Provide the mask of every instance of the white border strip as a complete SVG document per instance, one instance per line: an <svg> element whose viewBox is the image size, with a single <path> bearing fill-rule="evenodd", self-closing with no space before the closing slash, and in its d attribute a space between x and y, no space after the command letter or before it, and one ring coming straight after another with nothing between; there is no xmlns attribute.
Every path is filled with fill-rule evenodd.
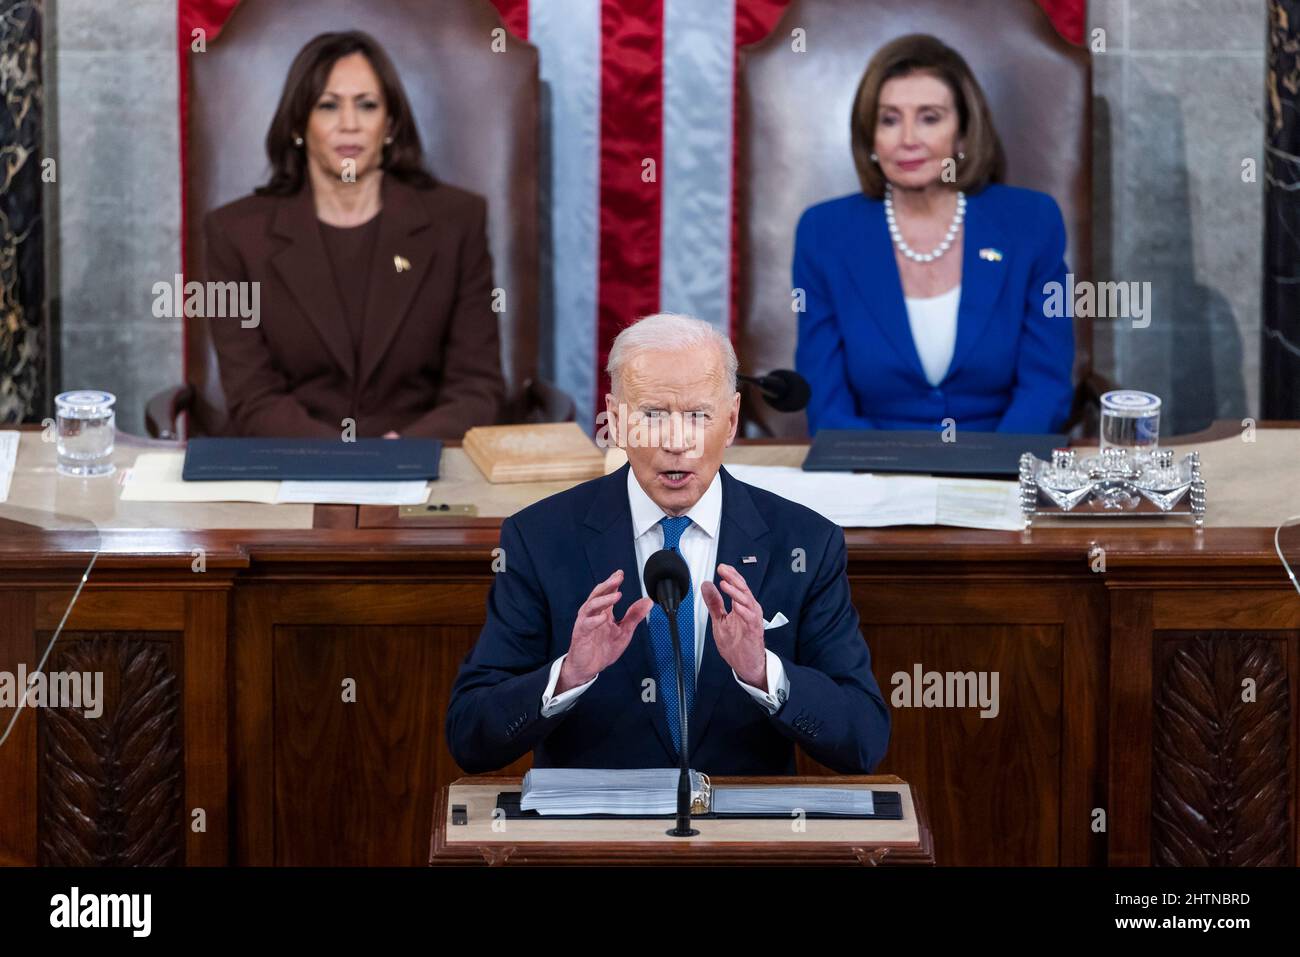
<svg viewBox="0 0 1300 957"><path fill-rule="evenodd" d="M529 41L539 48L545 126L548 130L550 155L543 160L543 169L550 169L549 195L551 260L549 265L552 281L554 367L556 384L576 400L578 424L594 433L593 395L596 387L597 311L599 252L601 0L529 0Z"/></svg>
<svg viewBox="0 0 1300 957"><path fill-rule="evenodd" d="M660 310L692 314L727 332L729 328L734 44L735 40L735 0L664 0L663 130L663 159L659 174L662 192Z"/></svg>

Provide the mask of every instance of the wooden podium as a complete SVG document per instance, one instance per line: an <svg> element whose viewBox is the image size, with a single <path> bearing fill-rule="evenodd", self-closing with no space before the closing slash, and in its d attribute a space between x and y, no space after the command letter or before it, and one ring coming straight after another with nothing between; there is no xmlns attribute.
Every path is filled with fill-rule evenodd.
<svg viewBox="0 0 1300 957"><path fill-rule="evenodd" d="M692 838L672 838L665 833L674 824L671 818L569 820L554 818L492 820L498 792L520 789L520 776L465 776L440 790L434 812L429 863L433 865L636 865L815 865L934 865L931 833L914 790L900 778L891 775L874 776L713 778L713 785L796 785L863 787L900 792L903 820L856 820L808 819L796 828L794 819L692 819L692 826L702 833ZM468 823L457 825L451 823L452 805L466 805Z"/></svg>

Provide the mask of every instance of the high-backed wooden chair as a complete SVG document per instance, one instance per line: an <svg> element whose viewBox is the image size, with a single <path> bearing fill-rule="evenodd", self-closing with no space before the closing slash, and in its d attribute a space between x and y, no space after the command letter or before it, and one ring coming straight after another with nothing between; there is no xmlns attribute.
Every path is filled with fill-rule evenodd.
<svg viewBox="0 0 1300 957"><path fill-rule="evenodd" d="M816 202L860 190L850 150L850 113L855 90L871 57L885 42L910 33L930 33L963 54L984 89L1008 158L1006 183L1049 192L1061 207L1070 240L1066 261L1077 277L1091 277L1091 69L1089 54L1062 39L1034 0L793 0L768 38L741 49L738 81L739 223L739 352L743 369L756 372L793 367L798 317L791 309L791 269L795 228L802 211ZM1076 318L1076 421L1107 383L1092 374L1091 326ZM747 393L744 409L750 433L784 436L807 435L804 413L777 413ZM792 50L792 30L804 30L806 53Z"/></svg>
<svg viewBox="0 0 1300 957"><path fill-rule="evenodd" d="M511 35L503 52L493 52L494 30L504 27L489 0L397 0L360 4L350 0L243 0L205 52L191 55L187 139L189 176L185 185L187 277L202 277L205 248L202 222L209 211L246 194L269 177L264 141L291 61L305 42L322 32L360 28L375 37L393 59L412 105L429 165L437 178L487 197L489 241L495 283L506 291L506 310L499 315L503 372L510 402L508 420L552 421L573 418L573 400L538 378L539 143L540 87L537 48ZM187 319L186 384L152 398L145 417L151 435L175 438L179 413L188 413L188 435L220 433L228 416L214 348L206 320Z"/></svg>

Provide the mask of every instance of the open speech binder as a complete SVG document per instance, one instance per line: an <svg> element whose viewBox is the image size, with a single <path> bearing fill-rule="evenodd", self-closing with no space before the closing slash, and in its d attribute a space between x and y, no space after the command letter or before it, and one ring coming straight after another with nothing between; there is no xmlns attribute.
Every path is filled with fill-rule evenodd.
<svg viewBox="0 0 1300 957"><path fill-rule="evenodd" d="M632 769L592 769L534 768L525 775L521 792L500 792L496 805L506 819L549 818L580 819L622 818L626 819L671 818L675 816L678 770L674 768ZM895 791L833 786L731 785L714 787L707 774L691 770L692 816L702 818L788 818L798 815L811 819L867 819L902 820L902 797Z"/></svg>

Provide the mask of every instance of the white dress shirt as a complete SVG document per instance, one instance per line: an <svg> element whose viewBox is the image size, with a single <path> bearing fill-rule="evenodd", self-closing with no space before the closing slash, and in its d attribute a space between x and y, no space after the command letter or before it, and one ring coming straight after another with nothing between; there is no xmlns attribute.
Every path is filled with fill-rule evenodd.
<svg viewBox="0 0 1300 957"><path fill-rule="evenodd" d="M954 354L957 330L957 322L961 288L960 283L952 289L935 297L921 298L904 298L912 336L928 382L932 386L937 386L946 374Z"/></svg>
<svg viewBox="0 0 1300 957"><path fill-rule="evenodd" d="M717 549L722 507L722 480L716 473L710 486L686 515L692 520L680 537L678 547L690 570L694 606L695 667L697 679L702 661L709 613L702 597L701 582L714 580L717 563ZM642 570L650 555L664 547L664 529L659 523L667 515L646 493L629 467L627 482L641 595L646 596ZM771 713L775 713L789 697L789 682L779 657L766 650L766 690L747 685L733 672L736 682ZM567 710L599 676L558 695L554 693L566 654L561 656L552 663L548 684L542 696L541 717L549 717ZM723 591L724 601L729 599Z"/></svg>

